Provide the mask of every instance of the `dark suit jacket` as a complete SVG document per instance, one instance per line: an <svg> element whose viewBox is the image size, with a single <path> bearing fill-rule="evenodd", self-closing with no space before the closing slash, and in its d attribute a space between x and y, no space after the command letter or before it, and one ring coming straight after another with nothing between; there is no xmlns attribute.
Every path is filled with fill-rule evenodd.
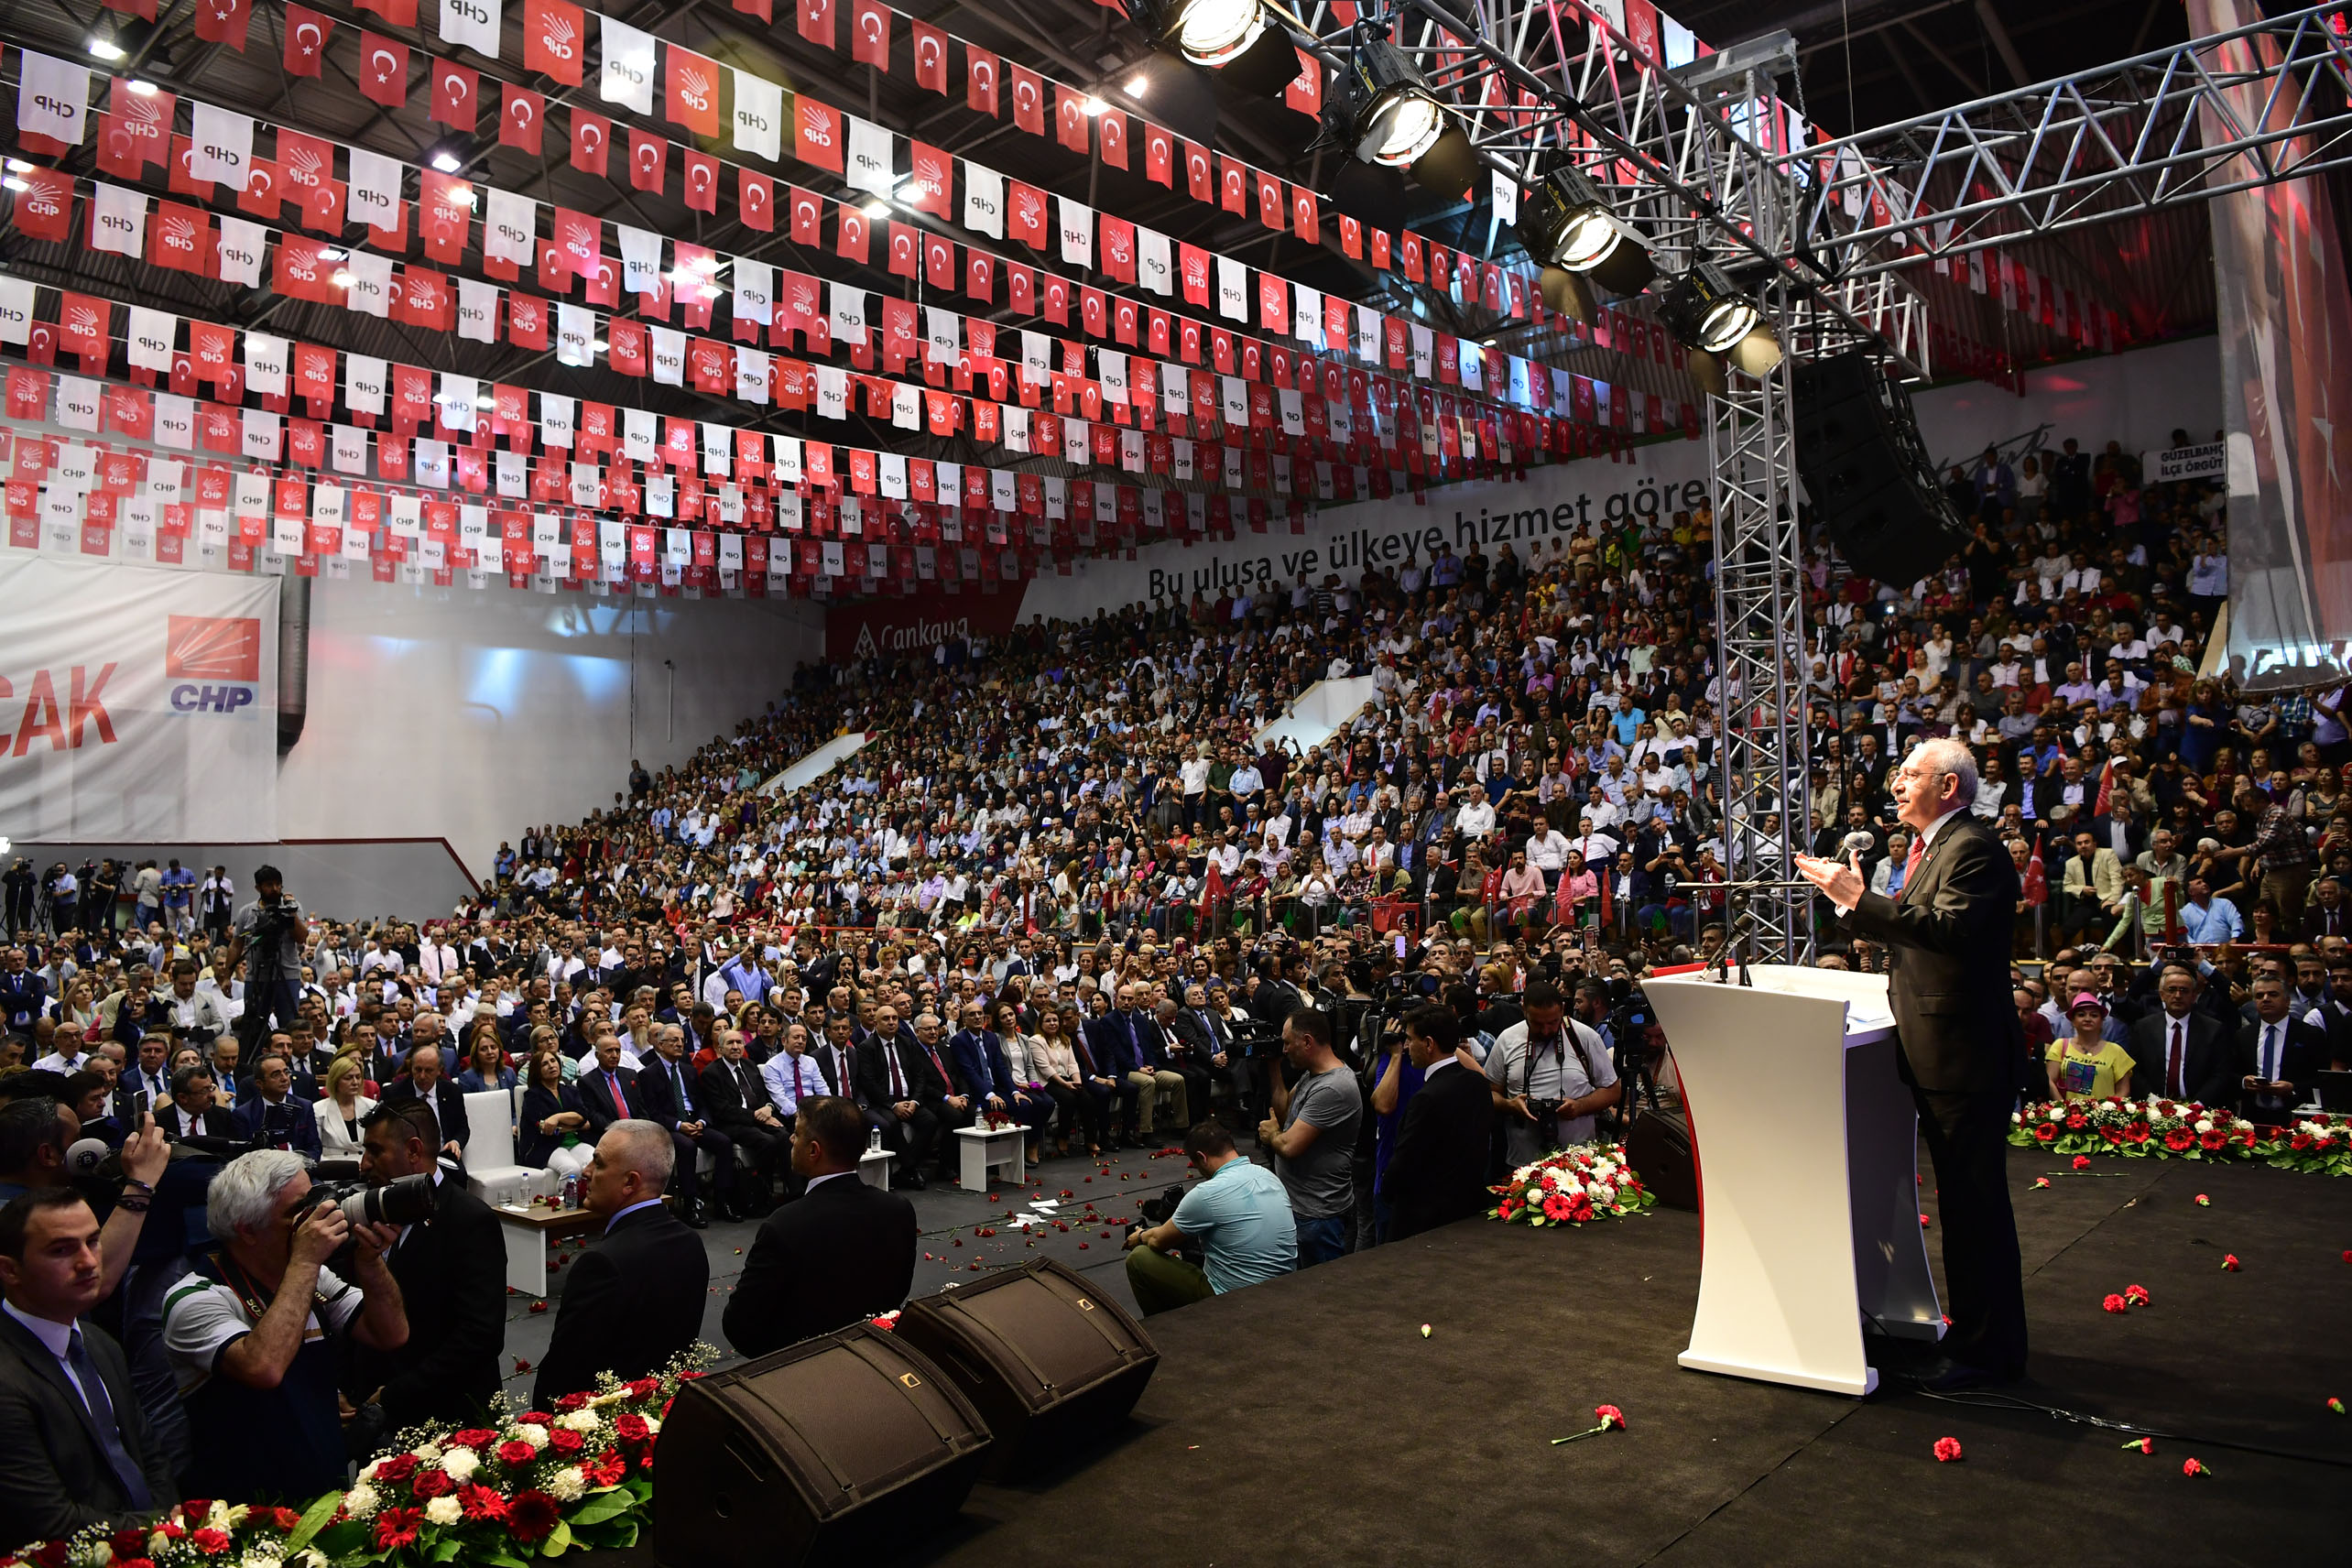
<svg viewBox="0 0 2352 1568"><path fill-rule="evenodd" d="M394 1431L434 1418L474 1425L498 1389L506 1320L505 1242L499 1220L457 1175L444 1171L436 1190L436 1209L430 1222L410 1226L387 1258L408 1313L409 1337L402 1349L383 1354L354 1344L354 1400L382 1389L381 1401Z"/></svg>
<svg viewBox="0 0 2352 1568"><path fill-rule="evenodd" d="M2352 937L2352 898L2339 900L2336 910L2331 914L2315 899L2307 902L2301 921L2301 940L2315 944L2325 936L2335 935Z"/></svg>
<svg viewBox="0 0 2352 1568"><path fill-rule="evenodd" d="M1231 1041L1230 1027L1212 1011L1207 1012L1207 1025L1190 1008L1179 1010L1172 1022L1173 1032L1179 1041L1190 1049L1192 1064L1206 1067L1212 1056L1227 1049Z"/></svg>
<svg viewBox="0 0 2352 1568"><path fill-rule="evenodd" d="M290 1093L280 1107L278 1136L285 1147L315 1160L321 1158L321 1147L318 1123L310 1104ZM263 1137L268 1108L267 1103L257 1095L238 1104L233 1116L240 1137L257 1138Z"/></svg>
<svg viewBox="0 0 2352 1568"><path fill-rule="evenodd" d="M456 1143L462 1149L470 1138L470 1125L465 1109L463 1093L452 1079L443 1076L434 1083L430 1103L436 1116L443 1141ZM419 1098L414 1081L404 1075L385 1085L383 1098L392 1103Z"/></svg>
<svg viewBox="0 0 2352 1568"><path fill-rule="evenodd" d="M625 1067L616 1069L625 1105L615 1105L601 1070L588 1068L582 1070L573 1086L588 1123L584 1137L593 1143L615 1120L642 1117L646 1114L642 1091L637 1087L637 1073Z"/></svg>
<svg viewBox="0 0 2352 1568"><path fill-rule="evenodd" d="M1009 1105L1016 1091L999 1038L992 1031L959 1030L952 1039L944 1055L963 1080L974 1086L975 1094L981 1096L994 1094Z"/></svg>
<svg viewBox="0 0 2352 1568"><path fill-rule="evenodd" d="M2233 1067L2238 1077L2237 1103L2240 1114L2249 1120L2268 1125L2282 1125L2291 1119L2292 1107L2313 1095L2315 1073L2327 1067L2332 1052L2326 1033L2297 1018L2286 1022L2286 1037L2276 1077L2296 1086L2292 1097L2259 1096L2244 1092L2242 1078L2260 1071L2259 1050L2261 1027L2259 1021L2243 1026L2235 1040Z"/></svg>
<svg viewBox="0 0 2352 1568"><path fill-rule="evenodd" d="M168 1141L177 1142L190 1135L228 1138L240 1137L234 1112L224 1107L212 1106L202 1113L200 1124L192 1125L173 1101L153 1107L153 1113Z"/></svg>
<svg viewBox="0 0 2352 1568"><path fill-rule="evenodd" d="M1486 1181L1488 1145L1494 1113L1489 1085L1485 1076L1457 1065L1441 1069L1414 1094L1404 1111L1381 1183L1381 1194L1389 1204L1394 1237L1401 1238L1485 1211L1489 1202Z"/></svg>
<svg viewBox="0 0 2352 1568"><path fill-rule="evenodd" d="M769 1104L767 1088L757 1067L746 1058L735 1063L718 1059L702 1070L694 1091L698 1107L713 1126L727 1131L756 1126L755 1109ZM743 1079L748 1079L748 1090L745 1086Z"/></svg>
<svg viewBox="0 0 2352 1568"><path fill-rule="evenodd" d="M533 1407L550 1410L565 1393L593 1389L597 1374L608 1369L626 1382L655 1373L699 1336L707 1297L709 1264L700 1238L663 1206L654 1205L622 1216L591 1250L576 1258L568 1271L554 1329L534 1387Z"/></svg>
<svg viewBox="0 0 2352 1568"><path fill-rule="evenodd" d="M681 1106L669 1075L670 1062L658 1056L646 1060L637 1075L636 1088L644 1104L644 1116L675 1131L681 1122L707 1121L706 1108L701 1102L697 1070L682 1056L675 1066L684 1081L689 1105Z"/></svg>
<svg viewBox="0 0 2352 1568"><path fill-rule="evenodd" d="M2225 1108L2236 1105L2246 1070L2239 1067L2230 1029L2201 1010L2193 1009L2186 1017L2187 1044L2183 1071L2184 1097L2202 1105ZM2130 1027L2129 1048L2135 1062L2131 1087L2135 1095L2170 1096L2165 1070L2171 1019L2160 1005Z"/></svg>
<svg viewBox="0 0 2352 1568"><path fill-rule="evenodd" d="M832 1042L826 1040L817 1044L807 1053L817 1065L830 1092L836 1096L848 1097L864 1107L877 1103L868 1099L860 1049L854 1042L849 1049L846 1070L836 1064ZM887 1075L885 1072L882 1086L887 1098Z"/></svg>
<svg viewBox="0 0 2352 1568"><path fill-rule="evenodd" d="M1844 921L1851 931L1889 945L1890 998L1901 1049L1900 1060L1904 1081L1931 1091L1972 1093L2016 1083L2026 1048L2009 985L2009 933L2020 884L2006 848L1972 812L1963 808L1938 829L1920 866L1894 899L1867 890Z"/></svg>
<svg viewBox="0 0 2352 1568"><path fill-rule="evenodd" d="M47 1348L16 1320L0 1312L0 1446L10 1458L0 1469L0 1538L22 1543L67 1536L101 1520L130 1518L127 1497L105 1452L88 1408ZM105 1387L124 1446L142 1472L154 1500L149 1514L168 1507L180 1496L129 1379L125 1357L114 1338L86 1321L81 1325L86 1351Z"/></svg>
<svg viewBox="0 0 2352 1568"><path fill-rule="evenodd" d="M1113 1008L1083 1020L1082 1031L1099 1075L1124 1080L1127 1074L1140 1067L1138 1053L1120 1010Z"/></svg>
<svg viewBox="0 0 2352 1568"><path fill-rule="evenodd" d="M918 1226L913 1205L898 1194L869 1186L852 1171L826 1181L799 1200L783 1205L764 1220L724 1316L724 1335L742 1355L755 1356L903 1306L909 1290L918 1249Z"/></svg>

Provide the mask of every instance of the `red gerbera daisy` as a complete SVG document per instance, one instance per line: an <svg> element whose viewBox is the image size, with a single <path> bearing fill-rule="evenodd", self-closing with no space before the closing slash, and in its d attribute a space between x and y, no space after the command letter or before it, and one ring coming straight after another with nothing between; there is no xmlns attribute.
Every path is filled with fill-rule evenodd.
<svg viewBox="0 0 2352 1568"><path fill-rule="evenodd" d="M422 1509L414 1508L391 1508L382 1510L377 1516L374 1541L378 1551L388 1551L413 1543L418 1538L423 1516Z"/></svg>
<svg viewBox="0 0 2352 1568"><path fill-rule="evenodd" d="M529 1489L517 1494L508 1504L507 1524L517 1541L530 1544L543 1540L551 1532L560 1519L560 1508L554 1498L540 1490Z"/></svg>

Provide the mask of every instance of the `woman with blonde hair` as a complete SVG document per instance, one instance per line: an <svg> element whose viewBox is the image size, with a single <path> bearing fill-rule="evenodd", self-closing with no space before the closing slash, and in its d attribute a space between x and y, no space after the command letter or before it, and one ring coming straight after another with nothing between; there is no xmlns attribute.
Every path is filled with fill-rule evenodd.
<svg viewBox="0 0 2352 1568"><path fill-rule="evenodd" d="M319 1128L321 1159L332 1160L357 1160L362 1154L361 1124L377 1102L365 1094L365 1066L356 1052L338 1053L326 1071L324 1095L312 1106Z"/></svg>

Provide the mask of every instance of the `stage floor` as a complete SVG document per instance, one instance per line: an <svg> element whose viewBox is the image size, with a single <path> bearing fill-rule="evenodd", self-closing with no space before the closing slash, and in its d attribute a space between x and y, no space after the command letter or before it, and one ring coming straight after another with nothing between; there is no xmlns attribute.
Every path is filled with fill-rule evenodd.
<svg viewBox="0 0 2352 1568"><path fill-rule="evenodd" d="M2351 1399L2352 1182L2272 1171L2099 1160L2096 1175L2063 1174L2064 1160L2020 1149L2010 1159L2034 1344L2026 1399L2190 1435L2159 1439L2153 1456L2121 1449L2121 1433L1907 1394L1865 1401L1680 1370L1700 1267L1697 1217L1673 1211L1563 1234L1474 1221L1152 1320L1164 1358L1130 1425L1099 1454L1027 1486L977 1488L959 1526L910 1561L953 1565L1418 1563L1800 1564L2249 1563L2342 1560L2352 1497L2352 1422L2327 1410L2329 1395ZM1630 1429L1554 1448L1603 1402L1622 1407ZM2153 1301L2119 1318L2100 1301L2137 1282ZM1945 1434L1964 1443L1964 1461L1939 1465L1931 1449ZM2214 1473L2184 1477L2190 1455Z"/></svg>

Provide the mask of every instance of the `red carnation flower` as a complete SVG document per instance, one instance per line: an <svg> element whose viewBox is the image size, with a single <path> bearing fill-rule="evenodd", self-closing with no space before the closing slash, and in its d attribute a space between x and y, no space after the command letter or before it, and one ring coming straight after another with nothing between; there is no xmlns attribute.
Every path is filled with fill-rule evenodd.
<svg viewBox="0 0 2352 1568"><path fill-rule="evenodd" d="M530 1443L519 1439L501 1443L495 1452L500 1462L511 1467L519 1467L530 1464L537 1456L537 1449Z"/></svg>
<svg viewBox="0 0 2352 1568"><path fill-rule="evenodd" d="M2091 1163L2089 1156L2077 1154L2074 1159L2072 1168L2078 1171L2087 1170Z"/></svg>
<svg viewBox="0 0 2352 1568"><path fill-rule="evenodd" d="M437 1467L421 1470L415 1478L412 1489L415 1497L428 1500L450 1495L456 1490L456 1482L447 1472Z"/></svg>
<svg viewBox="0 0 2352 1568"><path fill-rule="evenodd" d="M646 1442L651 1433L644 1416L629 1411L616 1418L615 1427L616 1434L622 1441L633 1443Z"/></svg>
<svg viewBox="0 0 2352 1568"><path fill-rule="evenodd" d="M205 1527L195 1530L191 1537L191 1544L200 1552L207 1555L218 1555L227 1551L233 1543L229 1532L216 1528Z"/></svg>
<svg viewBox="0 0 2352 1568"><path fill-rule="evenodd" d="M2211 1474L2209 1468L2200 1460L2194 1457L2190 1457L2183 1462L2183 1472L2185 1477L2194 1477Z"/></svg>
<svg viewBox="0 0 2352 1568"><path fill-rule="evenodd" d="M467 1518L474 1519L503 1519L507 1514L507 1503L506 1497L492 1487L477 1485L470 1485L462 1488L459 1494L461 1504Z"/></svg>
<svg viewBox="0 0 2352 1568"><path fill-rule="evenodd" d="M377 1516L374 1541L379 1551L387 1551L413 1543L418 1538L423 1516L422 1508L392 1508L382 1510Z"/></svg>
<svg viewBox="0 0 2352 1568"><path fill-rule="evenodd" d="M616 1485L626 1477L626 1463L615 1449L607 1448L590 1464L583 1466L583 1474L597 1486L611 1486Z"/></svg>
<svg viewBox="0 0 2352 1568"><path fill-rule="evenodd" d="M1936 1440L1933 1450L1934 1456L1939 1463L1947 1463L1960 1460L1964 1457L1962 1444L1955 1437L1945 1436Z"/></svg>
<svg viewBox="0 0 2352 1568"><path fill-rule="evenodd" d="M1625 1429L1627 1424L1622 1410L1610 1403L1595 1407L1595 1413L1596 1420L1604 1428L1612 1427L1621 1430Z"/></svg>
<svg viewBox="0 0 2352 1568"><path fill-rule="evenodd" d="M511 1532L518 1541L533 1543L545 1539L560 1520L560 1508L554 1498L540 1490L528 1489L517 1494L508 1505L507 1524Z"/></svg>
<svg viewBox="0 0 2352 1568"><path fill-rule="evenodd" d="M464 1429L452 1433L445 1440L448 1446L479 1450L495 1441L496 1432L486 1429Z"/></svg>
<svg viewBox="0 0 2352 1568"><path fill-rule="evenodd" d="M419 1461L413 1454L403 1453L382 1461L378 1467L377 1475L379 1479L398 1483L408 1482L419 1468Z"/></svg>
<svg viewBox="0 0 2352 1568"><path fill-rule="evenodd" d="M156 1530L164 1535L168 1541L176 1541L184 1538L188 1531L179 1517L168 1517L158 1523ZM209 1511L209 1499L191 1499L180 1505L184 1509Z"/></svg>
<svg viewBox="0 0 2352 1568"><path fill-rule="evenodd" d="M2222 1266L2225 1271L2239 1271L2241 1267L2239 1260L2235 1254L2226 1254Z"/></svg>
<svg viewBox="0 0 2352 1568"><path fill-rule="evenodd" d="M2054 1141L2057 1135L2057 1130L2054 1124L2042 1123L2034 1130L2034 1136L2039 1142L2047 1143Z"/></svg>
<svg viewBox="0 0 2352 1568"><path fill-rule="evenodd" d="M2103 1309L2108 1312L2120 1314L2127 1311L2129 1304L2121 1294L2109 1293L2102 1301Z"/></svg>
<svg viewBox="0 0 2352 1568"><path fill-rule="evenodd" d="M569 1455L578 1454L584 1446L584 1439L580 1432L566 1428L557 1428L550 1432L550 1446L559 1455Z"/></svg>

